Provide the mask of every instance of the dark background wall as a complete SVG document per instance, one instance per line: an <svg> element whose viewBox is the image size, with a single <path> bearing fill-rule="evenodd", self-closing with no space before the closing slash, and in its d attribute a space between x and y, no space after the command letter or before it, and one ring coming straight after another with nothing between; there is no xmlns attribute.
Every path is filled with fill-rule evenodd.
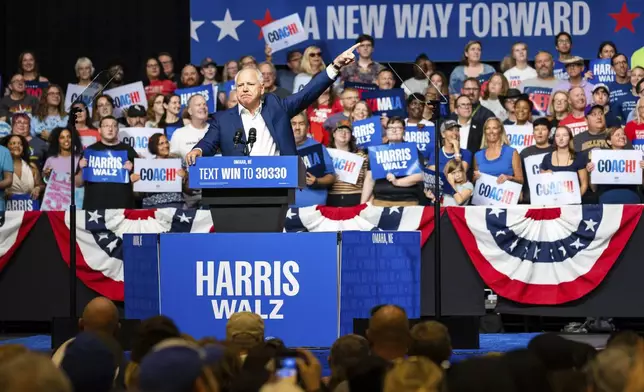
<svg viewBox="0 0 644 392"><path fill-rule="evenodd" d="M75 81L74 65L78 57L87 56L92 60L97 71L106 68L111 61L118 60L126 67L126 79L130 81L141 80L146 57L164 50L174 55L176 69L189 62L190 41L189 30L189 0L33 0L29 1L3 0L0 4L0 68L4 83L16 70L18 55L25 50L35 51L42 75L66 88L67 83Z"/></svg>

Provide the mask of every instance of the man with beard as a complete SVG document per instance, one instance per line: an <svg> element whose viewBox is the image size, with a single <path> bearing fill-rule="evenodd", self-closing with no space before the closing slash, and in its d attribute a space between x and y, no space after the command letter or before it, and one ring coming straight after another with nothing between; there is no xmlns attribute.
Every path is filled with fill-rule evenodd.
<svg viewBox="0 0 644 392"><path fill-rule="evenodd" d="M423 53L418 56L415 61L415 65L413 68L413 72L414 76L404 81L402 88L404 89L406 96L415 93L423 94L429 85L428 75L435 71L433 64L429 59L427 55Z"/></svg>
<svg viewBox="0 0 644 392"><path fill-rule="evenodd" d="M535 57L535 67L537 74L536 78L526 80L519 85L519 90L523 93L527 94L533 103L533 119L547 116L547 113L553 91L559 80L554 77L553 72L554 63L552 55L549 52L539 51Z"/></svg>
<svg viewBox="0 0 644 392"><path fill-rule="evenodd" d="M26 88L24 76L18 73L13 75L8 86L10 93L2 98L0 101L0 117L9 117L11 114L19 112L30 113L36 113L39 103L37 98L26 94Z"/></svg>
<svg viewBox="0 0 644 392"><path fill-rule="evenodd" d="M181 74L181 81L180 85L182 89L183 88L195 87L200 85L200 80L199 73L197 67L191 64L188 64L182 69Z"/></svg>

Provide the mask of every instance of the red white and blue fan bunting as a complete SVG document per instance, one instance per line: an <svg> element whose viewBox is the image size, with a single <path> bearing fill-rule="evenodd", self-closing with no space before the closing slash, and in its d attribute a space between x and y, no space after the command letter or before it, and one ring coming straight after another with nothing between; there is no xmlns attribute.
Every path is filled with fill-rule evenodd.
<svg viewBox="0 0 644 392"><path fill-rule="evenodd" d="M433 208L420 206L400 207L375 207L368 203L353 207L337 208L322 206L317 206L298 208L290 208L287 212L285 227L285 232L328 232L351 231L370 231L377 230L392 231L421 231L422 247L434 229L434 213Z"/></svg>
<svg viewBox="0 0 644 392"><path fill-rule="evenodd" d="M4 268L27 235L39 218L41 213L40 211L9 211L5 212L0 212L0 272Z"/></svg>
<svg viewBox="0 0 644 392"><path fill-rule="evenodd" d="M126 233L149 233L182 232L204 233L212 231L212 218L209 210L181 210L173 208L166 209L134 210L102 210L77 212L77 248L77 275L88 287L113 300L124 301L122 236ZM69 266L69 212L49 212L48 215L63 259Z"/></svg>
<svg viewBox="0 0 644 392"><path fill-rule="evenodd" d="M475 267L486 284L500 296L520 303L550 305L562 304L583 297L600 284L623 250L640 218L643 207L638 205L584 205L561 208L536 208L517 206L511 208L457 207L447 209L452 223Z"/></svg>

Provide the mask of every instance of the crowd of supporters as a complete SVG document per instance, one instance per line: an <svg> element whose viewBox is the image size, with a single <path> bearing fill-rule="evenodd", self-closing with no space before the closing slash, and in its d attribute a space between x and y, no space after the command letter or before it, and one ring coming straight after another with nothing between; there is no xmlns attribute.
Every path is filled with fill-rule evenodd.
<svg viewBox="0 0 644 392"><path fill-rule="evenodd" d="M0 390L7 392L168 392L318 391L451 392L493 391L498 392L639 392L644 390L644 343L639 335L630 331L614 333L602 349L548 333L534 337L526 348L454 360L449 330L437 321L416 321L413 325L402 308L395 305L379 305L372 310L365 336L351 334L338 337L325 358L305 349L288 349L288 336L266 337L263 318L251 312L233 313L227 322L225 336L196 339L182 332L169 317L157 316L142 321L133 339L132 351L126 353L116 338L120 328L117 308L109 299L98 297L87 305L79 322L80 332L57 349L51 357L16 344L0 346Z"/></svg>
<svg viewBox="0 0 644 392"><path fill-rule="evenodd" d="M307 187L298 192L295 207L322 204L344 207L372 201L375 205L427 205L436 201L433 188L424 183L422 174L399 177L373 178L367 149L357 144L352 123L372 117L369 104L361 99L361 90L344 85L348 82L371 85L380 90L402 88L406 96L406 117L380 115L382 145L406 142L406 128L426 130L432 143L438 134L441 152L435 158L433 149L419 150L418 160L421 166L442 171L455 193L439 197L443 205L465 205L471 203L474 186L482 173L496 178L498 185L510 181L524 185L519 203L531 202L525 159L537 154L544 156L536 172L577 172L582 203L639 203L642 199L641 185L594 185L591 180L594 168L591 158L593 149L630 150L644 145L644 64L629 64L629 58L612 42L600 43L597 58L610 59L614 73L613 83L602 83L573 51L572 37L563 31L555 37L556 55L542 50L534 54L534 69L530 64L530 53L526 43L516 42L498 68L481 62L483 47L479 41L470 41L463 50L462 63L447 76L423 53L416 57L413 78L399 81L397 73L372 59L377 43L370 35L359 36L356 62L342 69L339 79L305 111L290 120L298 150L322 143L325 167L321 176L308 175ZM65 107L65 90L42 74L34 53L25 52L19 55L17 72L9 77L4 96L0 101L0 136L4 136L0 153L2 200L19 194L42 200L52 172L71 174L71 154L75 155L75 183L85 195L81 208L200 207L200 191L188 187L187 170L180 170L183 181L182 192L134 193L132 184L138 180L134 158L182 159L208 131L211 116L206 99L198 94L183 103L176 89L211 84L217 86L217 111L237 106L234 78L240 69L255 67L262 73L265 92L282 98L300 91L325 65L320 47L310 46L303 51L289 51L287 67L278 70L272 62L271 48L266 47L264 62L249 55L219 66L208 57L198 65L188 64L177 73L171 54L165 52L146 60L143 80L148 106L134 105L115 116L115 98L103 93L95 97L90 110L84 102L75 101L70 109ZM87 165L78 146L98 151L127 151L125 167L132 174L126 184L88 182L81 169ZM356 154L364 161L355 184L338 180L328 148ZM126 128L156 128L159 132L149 139L146 157L118 138L119 130ZM77 86L100 89L102 85L92 81L96 70L90 59L82 57L75 64ZM509 142L506 127L530 127L534 142L519 152ZM125 84L124 68L115 63L105 75L111 89ZM79 110L70 117L69 111Z"/></svg>

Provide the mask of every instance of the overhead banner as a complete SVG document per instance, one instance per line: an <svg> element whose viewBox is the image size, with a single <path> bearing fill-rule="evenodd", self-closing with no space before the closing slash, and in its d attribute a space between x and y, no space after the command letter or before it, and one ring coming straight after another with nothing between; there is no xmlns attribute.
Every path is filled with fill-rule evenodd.
<svg viewBox="0 0 644 392"><path fill-rule="evenodd" d="M308 40L297 46L303 48L315 42L323 42L327 56L336 56L353 45L357 37L363 33L372 35L376 41L374 56L375 61L410 62L420 53L426 53L434 62L452 62L461 59L465 45L471 40L480 40L483 46L482 61L500 61L507 55L512 44L520 41L528 44L530 60L538 50L554 51L554 38L561 30L572 34L574 53L587 59L597 58L597 44L608 39L618 43L619 50L628 56L644 45L639 38L644 30L644 18L638 16L644 6L641 0L610 1L602 0L554 0L507 2L494 0L447 2L443 1L415 2L402 2L395 0L382 0L378 2L363 0L348 3L340 0L306 0L302 1L276 0L269 3L257 0L230 2L220 7L210 0L190 0L191 26L191 60L195 65L208 56L220 64L249 55L264 59L265 41L261 29L270 23L293 14L298 14L308 35ZM286 64L286 51L279 51L274 57L275 63Z"/></svg>
<svg viewBox="0 0 644 392"><path fill-rule="evenodd" d="M230 233L206 234L161 234L159 272L160 313L172 318L182 331L198 339L209 336L226 336L226 323L233 313L247 311L258 314L264 321L266 337L281 337L289 347L330 347L338 337L339 323L339 301L338 282L339 270L337 233L290 233L234 234ZM418 241L415 246L420 249Z"/></svg>

